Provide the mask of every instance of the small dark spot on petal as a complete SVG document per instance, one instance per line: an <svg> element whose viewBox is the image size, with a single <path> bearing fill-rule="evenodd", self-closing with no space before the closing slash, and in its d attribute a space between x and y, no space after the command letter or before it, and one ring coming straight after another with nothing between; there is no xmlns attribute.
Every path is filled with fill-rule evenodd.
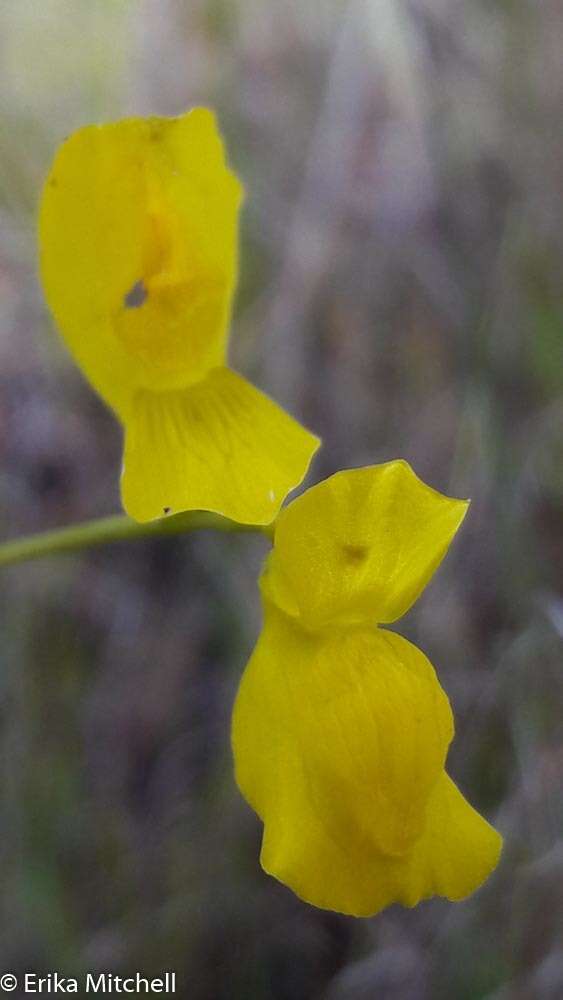
<svg viewBox="0 0 563 1000"><path fill-rule="evenodd" d="M369 546L363 545L356 545L346 544L342 546L342 550L347 560L352 563L359 564L365 560L369 551Z"/></svg>
<svg viewBox="0 0 563 1000"><path fill-rule="evenodd" d="M123 301L126 308L138 308L142 306L147 299L148 293L146 287L141 279L134 284L130 290L125 296Z"/></svg>
<svg viewBox="0 0 563 1000"><path fill-rule="evenodd" d="M169 506L165 506L163 509L163 513L166 515L170 513L171 509Z"/></svg>

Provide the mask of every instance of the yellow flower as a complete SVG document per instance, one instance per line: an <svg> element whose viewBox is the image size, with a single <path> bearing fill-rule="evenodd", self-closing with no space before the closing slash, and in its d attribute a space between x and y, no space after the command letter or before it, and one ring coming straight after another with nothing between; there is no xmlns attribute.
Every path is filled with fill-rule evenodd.
<svg viewBox="0 0 563 1000"><path fill-rule="evenodd" d="M440 563L466 513L467 502L443 496L421 482L403 460L384 465L341 472L307 491L281 512L276 523L275 542L261 580L265 617L263 631L242 679L233 716L233 744L237 781L243 794L265 823L261 860L264 869L314 905L358 916L372 915L394 901L410 906L435 893L457 901L478 887L498 862L501 836L468 804L443 768L454 729L449 703L425 654L395 632L374 625L394 622L412 605Z"/></svg>
<svg viewBox="0 0 563 1000"><path fill-rule="evenodd" d="M121 493L126 511L141 522L192 508L214 511L243 523L265 524L273 520L288 492L302 480L319 441L226 364L228 327L237 272L238 214L243 192L237 177L228 169L213 113L200 107L178 118L139 118L79 129L61 146L45 185L40 212L40 269L47 300L74 358L126 427Z"/></svg>

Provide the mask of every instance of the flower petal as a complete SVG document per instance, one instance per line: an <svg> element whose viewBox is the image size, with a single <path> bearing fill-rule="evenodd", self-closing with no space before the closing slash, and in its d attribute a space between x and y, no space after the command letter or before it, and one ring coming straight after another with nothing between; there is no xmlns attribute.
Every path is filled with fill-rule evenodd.
<svg viewBox="0 0 563 1000"><path fill-rule="evenodd" d="M319 629L328 623L391 622L403 615L416 599L440 563L466 513L468 501L447 498L422 482L405 461L399 460L380 465L340 472L308 490L282 511L276 524L275 543L263 581L263 592L289 614L298 617L308 628Z"/></svg>
<svg viewBox="0 0 563 1000"><path fill-rule="evenodd" d="M449 776L444 772L434 788L428 803L425 833L416 844L410 860L411 895L408 905L415 905L418 900L436 894L452 900L459 900L468 896L483 883L498 863L502 847L502 837L466 800Z"/></svg>
<svg viewBox="0 0 563 1000"><path fill-rule="evenodd" d="M473 809L444 771L435 786L427 807L427 821L423 835L416 841L411 852L400 858L389 857L357 840L351 840L345 849L326 833L299 786L290 789L294 796L289 800L280 799L277 813L266 823L260 860L264 870L292 889L303 900L319 907L359 917L372 916L395 902L411 908L422 900L437 895L456 901L466 898L486 880L498 863L502 847L502 838L494 828ZM300 831L290 828L287 821L291 815L289 807L302 818Z"/></svg>
<svg viewBox="0 0 563 1000"><path fill-rule="evenodd" d="M237 220L242 191L237 178L226 168L222 143L211 111L197 109L177 118L135 118L78 130L60 147L43 192L39 222L41 274L48 304L71 351L93 385L122 418L128 415L132 392L137 388L174 389L196 380L212 367L223 363L231 298L237 271Z"/></svg>
<svg viewBox="0 0 563 1000"><path fill-rule="evenodd" d="M273 520L288 492L302 480L320 441L237 373L225 368L216 368L202 381L182 391L153 393L141 390L135 396L131 417L126 426L122 495L125 510L138 521L148 521L170 513L200 509L216 512L241 523L268 524Z"/></svg>
<svg viewBox="0 0 563 1000"><path fill-rule="evenodd" d="M242 791L267 825L285 831L277 847L282 868L295 849L294 840L303 840L312 819L344 854L354 843L394 858L403 856L423 832L427 799L442 770L454 728L449 703L427 658L414 646L396 634L374 628L335 631L320 638L302 630L275 609L269 607L263 633L243 677L234 712L233 739L237 778Z"/></svg>
<svg viewBox="0 0 563 1000"><path fill-rule="evenodd" d="M424 654L399 636L379 629L338 632L321 639L290 625L270 608L262 635L243 676L233 715L233 745L237 780L243 794L264 821L262 866L308 903L354 915L369 915L396 901L409 906L436 893L456 900L472 892L495 866L500 848L500 837L466 802L442 769L453 726L448 703Z"/></svg>

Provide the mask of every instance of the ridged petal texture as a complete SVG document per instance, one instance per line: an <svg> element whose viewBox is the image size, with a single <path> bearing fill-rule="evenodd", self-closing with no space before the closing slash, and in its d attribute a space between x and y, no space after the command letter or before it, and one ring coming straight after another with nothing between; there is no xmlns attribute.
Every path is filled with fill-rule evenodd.
<svg viewBox="0 0 563 1000"><path fill-rule="evenodd" d="M265 824L261 860L264 868L311 904L357 916L368 916L397 901L409 907L436 893L453 900L465 897L478 887L496 865L502 844L499 834L469 805L443 769L454 728L449 703L426 656L406 639L374 624L377 609L392 607L373 578L377 564L384 580L400 578L393 600L396 606L421 589L449 545L462 501L449 500L423 486L404 462L338 474L308 491L285 510L276 526L275 544L263 580L265 615L263 631L243 676L233 714L233 746L238 786ZM392 524L400 548L402 530L418 543L409 584L405 558L395 559L389 525L388 482L398 475L411 501L403 495L400 509L418 522L419 532L413 532L412 520ZM361 578L343 572L339 545L365 545L370 538L386 539L387 553ZM313 608L319 593L328 597L321 614L309 615L304 594L308 584ZM331 587L313 578L312 565L326 574L332 564ZM424 490L429 531L423 532L419 491ZM384 517L389 530L377 534L372 522ZM363 534L350 514L365 522ZM458 512L446 517L448 503Z"/></svg>
<svg viewBox="0 0 563 1000"><path fill-rule="evenodd" d="M262 413L255 405L255 423L247 421L237 429L232 379L214 374L225 362L231 304L237 276L238 215L243 192L239 181L226 164L223 144L211 111L199 107L177 118L136 118L79 129L61 146L44 187L39 221L40 269L46 297L60 331L83 372L125 425L132 472L126 456L122 493L127 512L142 520L161 517L164 510L209 509L250 524L272 521L287 493L302 479L319 441L263 397ZM190 449L201 452L203 437L189 421L171 435L170 426L198 407L183 404L189 389L206 382L211 372L214 390L224 385L227 395L217 402L223 418L229 412L227 439L216 439L202 462L189 456ZM215 467L214 459L225 454L236 439L239 452L250 451L260 463L266 426L273 432L275 445L287 433L278 463L264 463L259 470L256 495L248 485L242 501L233 505L234 489L221 490L227 479L223 457ZM213 420L208 437L221 433L220 420ZM273 465L277 473L264 494L264 483ZM158 413L163 415L162 434L154 424ZM151 431L143 441L143 427ZM146 480L138 481L140 467Z"/></svg>
<svg viewBox="0 0 563 1000"><path fill-rule="evenodd" d="M164 393L141 391L136 395L133 412L126 429L122 491L124 506L135 519L142 522L190 508L225 513L239 523L269 524L289 491L300 482L318 441L279 407L242 377L224 366L213 370L203 380L185 389Z"/></svg>

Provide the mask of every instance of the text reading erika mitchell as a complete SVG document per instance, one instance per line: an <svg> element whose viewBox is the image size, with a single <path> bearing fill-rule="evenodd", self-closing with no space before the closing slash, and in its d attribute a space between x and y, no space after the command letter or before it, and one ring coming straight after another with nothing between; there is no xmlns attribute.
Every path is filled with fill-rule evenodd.
<svg viewBox="0 0 563 1000"><path fill-rule="evenodd" d="M121 993L138 994L174 994L176 990L176 972L167 972L158 977L148 978L139 973L129 976L121 976L111 973L87 973L83 979L62 976L58 973L54 972L43 976L33 973L25 973L23 984L25 994L42 993L77 993L82 992L96 994L117 994Z"/></svg>

